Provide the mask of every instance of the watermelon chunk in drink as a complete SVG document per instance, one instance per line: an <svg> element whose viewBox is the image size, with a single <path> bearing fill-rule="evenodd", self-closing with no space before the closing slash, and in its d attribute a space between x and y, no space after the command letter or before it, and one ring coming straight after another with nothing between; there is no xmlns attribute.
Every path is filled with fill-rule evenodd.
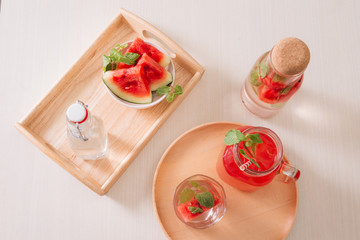
<svg viewBox="0 0 360 240"><path fill-rule="evenodd" d="M181 214L185 221L190 221L196 217L200 215L205 213L219 204L219 199L215 194L211 192L214 198L214 206L210 208L205 207L200 204L194 196L190 201L189 201L178 206L177 209L180 214ZM197 207L203 210L203 212L193 213L189 210L189 207Z"/></svg>

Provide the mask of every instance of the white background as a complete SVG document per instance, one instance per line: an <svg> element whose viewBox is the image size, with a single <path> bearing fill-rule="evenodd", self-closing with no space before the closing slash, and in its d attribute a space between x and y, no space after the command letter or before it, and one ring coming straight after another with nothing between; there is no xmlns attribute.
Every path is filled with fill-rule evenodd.
<svg viewBox="0 0 360 240"><path fill-rule="evenodd" d="M126 1L44 0L2 0L0 18L0 124L0 239L166 239L156 218L152 203L152 182L157 163L170 143L185 131L200 124L213 121L231 121L268 127L277 132L284 144L285 152L293 164L303 171L298 183L299 197L298 216L287 239L360 239L360 126L360 66L360 2L355 0L343 1L280 1L274 0L250 1L150 1L130 0ZM67 71L117 15L121 6L156 26L191 54L206 70L202 79L156 134L106 196L100 197L85 186L47 157L20 134L13 126L15 122L21 120ZM307 43L311 51L311 60L301 89L283 110L271 119L260 119L247 112L240 102L240 90L242 83L256 59L281 39L290 36L299 37Z"/></svg>

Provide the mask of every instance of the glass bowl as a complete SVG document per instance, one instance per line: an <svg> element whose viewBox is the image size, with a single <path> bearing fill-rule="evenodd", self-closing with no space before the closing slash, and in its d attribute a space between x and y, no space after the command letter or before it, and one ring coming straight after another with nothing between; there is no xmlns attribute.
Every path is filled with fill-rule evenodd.
<svg viewBox="0 0 360 240"><path fill-rule="evenodd" d="M224 189L217 181L205 175L197 174L186 179L178 185L174 193L173 204L176 215L182 222L189 226L196 228L206 228L213 225L222 219L226 211L226 198Z"/></svg>

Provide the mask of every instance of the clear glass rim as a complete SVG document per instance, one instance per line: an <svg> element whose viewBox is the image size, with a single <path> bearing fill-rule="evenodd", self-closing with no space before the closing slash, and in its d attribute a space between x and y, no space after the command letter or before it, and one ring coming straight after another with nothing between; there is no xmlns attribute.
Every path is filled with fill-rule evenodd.
<svg viewBox="0 0 360 240"><path fill-rule="evenodd" d="M263 127L251 127L243 131L244 136L245 135L252 132L260 132L265 134L271 138L274 142L276 146L277 149L277 153L276 157L275 162L272 167L265 171L256 171L249 168L247 168L243 171L246 173L253 176L263 176L268 174L274 171L281 164L283 157L283 146L281 141L277 134L271 130L267 128ZM234 155L235 162L239 168L240 170L240 166L245 163L241 159L239 152L239 145L238 143L234 145L233 152L233 157Z"/></svg>
<svg viewBox="0 0 360 240"><path fill-rule="evenodd" d="M177 186L174 193L174 198L177 192L180 187L181 186L188 181L193 178L197 177L201 177L209 180L217 184L221 189L224 196L224 201L225 203L226 199L225 191L222 185L216 180L206 175L202 174L197 174L193 175L185 179L180 183Z"/></svg>

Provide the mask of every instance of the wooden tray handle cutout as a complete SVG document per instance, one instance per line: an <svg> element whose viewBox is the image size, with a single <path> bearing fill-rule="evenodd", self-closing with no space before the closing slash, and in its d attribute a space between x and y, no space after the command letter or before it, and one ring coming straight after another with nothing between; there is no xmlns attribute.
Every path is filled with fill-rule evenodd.
<svg viewBox="0 0 360 240"><path fill-rule="evenodd" d="M175 53L172 49L172 48L167 45L167 44L154 34L149 31L145 30L143 30L142 33L143 37L148 39L152 39L154 40L164 47L167 52L172 59L174 59L176 58L176 54Z"/></svg>

